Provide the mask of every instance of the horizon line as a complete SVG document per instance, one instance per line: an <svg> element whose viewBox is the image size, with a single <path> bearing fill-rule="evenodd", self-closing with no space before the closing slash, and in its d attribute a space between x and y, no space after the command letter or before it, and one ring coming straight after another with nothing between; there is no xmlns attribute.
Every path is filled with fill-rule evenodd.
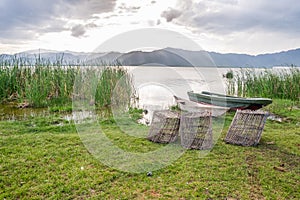
<svg viewBox="0 0 300 200"><path fill-rule="evenodd" d="M141 50L134 50L126 52L123 52L115 50L99 52L83 52L85 51L79 52L81 51L64 50L44 49L45 48L34 49L23 51L15 53L1 53L0 55L11 55L24 54L37 55L45 53L67 53L69 52L71 53L94 54L102 53L104 54L107 53L121 53L123 54L135 52L140 52L147 53L162 50L169 49L173 49L187 51L195 52L204 51L210 53L229 54L247 55L252 56L266 55L271 54L282 53L290 51L299 50L300 48L295 48L291 49L265 53L253 54L238 52L222 52L203 50L205 49L197 50L192 50L180 48L168 47L164 47L166 48L158 48L156 49L154 48L149 51L141 48ZM46 51L44 52L35 52L33 51ZM32 52L33 52L35 53L29 53Z"/></svg>

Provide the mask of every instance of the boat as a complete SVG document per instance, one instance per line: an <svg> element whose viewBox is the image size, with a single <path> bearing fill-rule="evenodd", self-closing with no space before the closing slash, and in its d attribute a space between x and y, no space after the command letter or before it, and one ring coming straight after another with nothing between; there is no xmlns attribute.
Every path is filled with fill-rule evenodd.
<svg viewBox="0 0 300 200"><path fill-rule="evenodd" d="M210 112L213 117L218 117L223 115L231 108L216 106L210 105L206 105L191 101L174 95L175 100L180 110L190 112Z"/></svg>
<svg viewBox="0 0 300 200"><path fill-rule="evenodd" d="M210 105L225 107L229 107L231 111L232 110L236 110L238 109L245 110L243 109L257 110L263 107L272 103L272 99L266 98L246 98L234 96L226 95L215 93L204 91L200 93L196 93L192 91L190 91L186 93L188 93L189 99L191 101L203 104Z"/></svg>

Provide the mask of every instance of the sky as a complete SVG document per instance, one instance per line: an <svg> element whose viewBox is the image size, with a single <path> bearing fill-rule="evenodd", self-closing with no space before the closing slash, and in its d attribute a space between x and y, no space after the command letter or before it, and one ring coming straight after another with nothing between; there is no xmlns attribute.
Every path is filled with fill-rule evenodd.
<svg viewBox="0 0 300 200"><path fill-rule="evenodd" d="M253 55L277 52L293 49L300 48L300 5L299 0L178 0L50 0L0 0L0 53L6 53L10 54L35 49L48 49L62 51L67 50L81 52L91 52L108 40L115 36L132 31L148 28L161 29L176 32L192 40L205 50L223 53L245 53ZM113 50L122 52L122 41ZM134 37L143 37L138 35Z"/></svg>

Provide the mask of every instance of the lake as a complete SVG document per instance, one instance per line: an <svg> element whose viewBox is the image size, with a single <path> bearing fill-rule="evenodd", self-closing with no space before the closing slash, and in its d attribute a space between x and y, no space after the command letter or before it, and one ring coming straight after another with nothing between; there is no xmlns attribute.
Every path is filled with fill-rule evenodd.
<svg viewBox="0 0 300 200"><path fill-rule="evenodd" d="M222 75L227 73L229 69L225 69L198 67L178 67L156 66L140 66L134 67L130 66L126 67L133 78L133 81L138 99L133 106L149 111L143 118L143 123L151 123L151 121L154 111L168 109L172 106L176 105L174 95L186 99L188 99L187 91L193 91L200 92L204 90L208 91L212 91L224 94L226 93L226 80ZM117 115L119 108L117 106L112 108L115 115ZM116 95L111 98L118 99L122 99L115 93L112 94ZM206 109L207 105L202 107Z"/></svg>
<svg viewBox="0 0 300 200"><path fill-rule="evenodd" d="M204 90L208 91L212 91L225 94L226 92L226 79L222 76L230 70L227 68L216 68L194 67L169 67L163 66L161 67L141 66L139 67L128 67L130 74L132 74L135 87L136 87L139 100L138 105L140 108L151 109L165 109L175 104L175 99L174 101L173 95L188 99L187 91L194 91L199 92Z"/></svg>

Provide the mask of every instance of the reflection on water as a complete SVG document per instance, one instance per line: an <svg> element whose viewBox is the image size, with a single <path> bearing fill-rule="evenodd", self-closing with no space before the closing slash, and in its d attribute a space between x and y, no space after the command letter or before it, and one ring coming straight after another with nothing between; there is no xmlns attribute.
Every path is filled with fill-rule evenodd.
<svg viewBox="0 0 300 200"><path fill-rule="evenodd" d="M222 75L224 75L216 68L192 67L172 67L162 66L158 67L145 66L141 67L128 67L129 72L132 74L136 90L137 88L138 100L136 107L149 111L144 117L146 121L150 122L154 111L168 109L172 106L176 105L174 95L185 99L188 99L187 91L194 91L198 92L206 90L207 91L213 91L218 93L225 94L225 80Z"/></svg>
<svg viewBox="0 0 300 200"><path fill-rule="evenodd" d="M16 103L8 103L10 104L0 105L0 121L12 121L29 120L35 117L46 117L54 114L59 117L68 121L71 122L79 123L86 122L89 120L100 119L105 119L110 117L112 113L108 110L110 109L94 110L81 111L65 112L51 113L48 108L18 108L18 104Z"/></svg>
<svg viewBox="0 0 300 200"><path fill-rule="evenodd" d="M166 109L170 107L170 106L174 104L173 95L174 91L170 90L169 88L159 84L155 83L148 83L150 84L145 84L140 86L137 91L138 91L139 101L139 107L145 109L149 107L157 108L160 109Z"/></svg>
<svg viewBox="0 0 300 200"><path fill-rule="evenodd" d="M110 110L108 109L102 109L100 110L91 108L91 109L88 110L74 111L72 113L63 115L63 118L69 121L71 121L75 123L76 124L86 123L98 121L103 119L107 119L111 117L112 115Z"/></svg>
<svg viewBox="0 0 300 200"><path fill-rule="evenodd" d="M130 67L130 72L133 76L134 81L134 85L143 93L146 88L148 93L151 93L152 100L154 101L164 95L168 99L174 95L184 98L188 98L187 91L194 91L199 92L204 90L217 92L225 94L225 90L224 79L221 74L217 68L184 67L148 67ZM150 102L149 98L142 98L145 96L139 96L140 104L144 104L144 101ZM174 104L172 97L171 100L166 104ZM165 92L162 92L164 88Z"/></svg>
<svg viewBox="0 0 300 200"><path fill-rule="evenodd" d="M8 103L10 104L0 105L0 120L6 120L10 121L23 120L29 119L33 117L40 116L45 116L49 115L49 113L48 108L18 108L17 105L18 107L17 103Z"/></svg>

